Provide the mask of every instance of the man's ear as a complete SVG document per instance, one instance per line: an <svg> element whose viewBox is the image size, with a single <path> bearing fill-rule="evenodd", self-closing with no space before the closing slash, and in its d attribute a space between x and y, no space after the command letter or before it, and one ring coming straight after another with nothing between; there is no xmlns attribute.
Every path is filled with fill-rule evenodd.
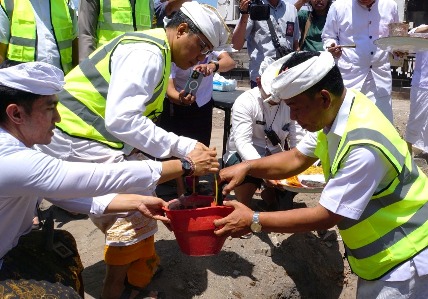
<svg viewBox="0 0 428 299"><path fill-rule="evenodd" d="M320 94L322 98L324 108L329 108L331 104L331 96L329 92L326 90L324 89L320 91Z"/></svg>
<svg viewBox="0 0 428 299"><path fill-rule="evenodd" d="M183 35L189 31L189 27L187 23L182 23L177 26L177 38L178 38Z"/></svg>
<svg viewBox="0 0 428 299"><path fill-rule="evenodd" d="M16 124L22 124L24 120L24 117L25 113L24 109L16 104L11 104L6 107L6 113L10 121Z"/></svg>

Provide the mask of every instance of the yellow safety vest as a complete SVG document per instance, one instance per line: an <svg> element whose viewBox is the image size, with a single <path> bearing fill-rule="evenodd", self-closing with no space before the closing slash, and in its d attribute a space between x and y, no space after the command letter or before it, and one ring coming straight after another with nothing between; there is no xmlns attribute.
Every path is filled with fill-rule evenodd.
<svg viewBox="0 0 428 299"><path fill-rule="evenodd" d="M10 20L10 26L11 30L7 54L8 59L25 62L36 61L37 53L37 32L36 21L33 8L29 0L1 0L0 2L3 8ZM59 53L61 66L64 73L68 73L72 68L72 43L74 38L73 33L73 23L71 9L68 5L68 0L50 0L50 13L54 36Z"/></svg>
<svg viewBox="0 0 428 299"><path fill-rule="evenodd" d="M171 54L165 31L164 29L154 29L141 32L137 32L127 33L118 37L95 51L70 72L65 78L65 83L64 90L58 95L60 102L58 105L58 110L61 116L61 122L57 124L58 128L70 136L93 140L104 144L112 148L121 149L124 147L124 143L106 130L104 121L107 95L111 76L110 67L111 61L111 57L118 44L129 43L149 43L157 46L160 50L164 58L163 72L163 76L157 85L151 98L146 104L144 115L152 119L157 117L162 111L163 107L163 102L169 78L171 65Z"/></svg>
<svg viewBox="0 0 428 299"><path fill-rule="evenodd" d="M154 15L154 9L152 4L152 0L135 0L135 7L131 6L130 0L100 0L100 11L98 20L97 37L98 39L97 48L105 44L114 38L124 33L129 32L146 30L152 28L152 19Z"/></svg>
<svg viewBox="0 0 428 299"><path fill-rule="evenodd" d="M360 219L356 220L345 218L337 225L343 239L348 260L353 271L360 277L367 280L373 280L378 279L397 266L413 257L428 246L428 179L411 158L406 142L401 138L393 126L368 98L356 91L350 91L356 94L353 102L345 132L341 139L335 158L330 169L327 140L326 136L322 131L318 132L318 141L315 153L321 160L324 167L324 176L329 177L334 177L342 165L343 160L352 147L364 145L378 149L390 162L396 171L396 177L389 183L387 187L373 194Z"/></svg>

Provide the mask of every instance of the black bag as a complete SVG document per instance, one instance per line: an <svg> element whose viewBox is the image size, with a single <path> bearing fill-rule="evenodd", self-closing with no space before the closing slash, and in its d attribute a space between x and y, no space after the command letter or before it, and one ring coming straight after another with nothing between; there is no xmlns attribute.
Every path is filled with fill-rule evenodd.
<svg viewBox="0 0 428 299"><path fill-rule="evenodd" d="M269 18L267 21L267 22L270 32L272 38L272 42L275 48L276 52L276 59L278 59L292 52L292 50L280 45L279 40L273 26L271 19Z"/></svg>

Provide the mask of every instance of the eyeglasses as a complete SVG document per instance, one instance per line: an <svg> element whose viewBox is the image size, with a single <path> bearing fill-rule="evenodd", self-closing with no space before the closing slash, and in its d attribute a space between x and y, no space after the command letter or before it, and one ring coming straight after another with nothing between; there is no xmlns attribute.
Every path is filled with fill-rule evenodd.
<svg viewBox="0 0 428 299"><path fill-rule="evenodd" d="M200 42L200 49L201 47L200 53L203 55L207 55L213 52L213 50L209 49L209 47L202 39L198 34L194 34L199 38Z"/></svg>

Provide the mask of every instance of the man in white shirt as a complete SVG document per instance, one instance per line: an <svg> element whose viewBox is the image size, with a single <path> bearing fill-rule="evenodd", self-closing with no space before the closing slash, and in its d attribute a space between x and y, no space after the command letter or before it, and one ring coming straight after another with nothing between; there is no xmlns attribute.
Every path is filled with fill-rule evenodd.
<svg viewBox="0 0 428 299"><path fill-rule="evenodd" d="M61 119L56 108L58 101L55 95L63 89L63 73L57 67L41 62L29 62L0 70L0 164L2 168L0 176L0 280L22 278L47 281L51 283L60 282L67 286L73 286L83 298L83 286L78 276L83 269L73 238L68 232L55 231L54 241L65 241L74 254L72 260L63 260L54 253L50 253L37 243L33 244L34 240L43 240L44 232L35 231L21 239L31 231L32 220L35 207L38 201L44 198L62 207L76 210L82 213L101 215L105 213L117 212L138 211L147 217L168 222L161 209L168 203L151 195L156 184L172 179L183 174L183 165L178 159L164 162L146 161L133 161L117 164L75 163L67 162L51 157L32 148L36 144L48 144L51 140L55 123ZM207 151L194 151L189 156L194 163L193 168L201 175L210 171L215 172L220 164L208 162L216 158ZM103 197L92 197L106 194L110 195ZM31 260L31 268L25 261ZM73 265L74 271L66 268ZM16 256L17 251L23 254ZM141 195L123 193L136 193Z"/></svg>
<svg viewBox="0 0 428 299"><path fill-rule="evenodd" d="M285 58L282 72L272 84L272 97L284 100L291 110L291 118L295 120L305 129L310 131L294 149L223 169L220 173L221 180L230 182L224 189L225 194L242 181L247 174L257 177L276 179L297 174L312 165L317 158L321 159L325 177L327 182L316 207L277 212L253 212L243 205L234 201L224 202L227 206L232 206L236 209L227 217L214 221L217 227L216 234L237 237L251 230L255 232L265 231L287 233L292 233L323 229L337 225L343 239L348 261L354 273L359 276L356 298L428 298L428 249L426 213L428 208L428 178L415 164L405 142L399 135L395 128L376 106L365 96L358 91L344 88L340 72L329 52L301 52Z"/></svg>
<svg viewBox="0 0 428 299"><path fill-rule="evenodd" d="M251 20L248 9L253 0L243 0L239 2L239 8L241 15L233 33L232 42L234 49L238 50L242 49L246 40L248 53L250 57L249 65L250 81L251 88L257 87L256 78L260 76L259 71L260 65L265 57L277 58L277 51L272 40L272 35L267 20ZM299 46L300 33L296 7L292 4L288 3L283 0L261 0L262 4L268 5L270 21L272 25L272 29L277 36L279 45L286 49L293 50L297 50Z"/></svg>
<svg viewBox="0 0 428 299"><path fill-rule="evenodd" d="M215 152L196 140L165 131L155 124L157 117L162 110L164 97L167 86L172 62L184 70L194 65L215 49L229 46L229 30L215 9L194 1L184 3L165 28L126 33L114 39L96 50L66 76L64 90L59 96L60 102L58 107L62 120L58 124L51 144L39 148L47 154L69 161L86 161L108 163L140 158L142 152L156 158L184 157L195 148ZM104 258L108 268L101 298L119 298L126 278L130 286L142 288L148 285L160 262L154 247L154 235L157 230L157 222L134 213L113 222L106 219L92 219L106 234L106 246ZM147 248L134 248L139 255L133 256L124 253L123 247L136 247L145 242Z"/></svg>
<svg viewBox="0 0 428 299"><path fill-rule="evenodd" d="M346 88L354 88L360 91L373 101L391 122L393 121L391 93L392 89L392 78L389 60L389 52L380 49L373 43L377 39L389 36L388 24L398 21L398 10L396 1L392 0L342 0L333 2L328 13L322 36L324 46L337 60L337 64L341 72ZM355 48L341 48L340 45L355 45Z"/></svg>
<svg viewBox="0 0 428 299"><path fill-rule="evenodd" d="M287 105L281 101L277 101L271 100L265 101L270 93L270 81L274 78L269 74L264 72L267 66L275 61L268 57L262 63L260 69L261 77L257 77L256 80L258 86L243 93L236 100L232 108L232 114L231 123L232 127L223 159L227 167L244 161L258 159L265 156L280 152L285 149L294 148L303 136L304 132L298 124L290 119L290 110ZM240 186L235 187L234 191L238 201L239 201L250 207L250 202L256 190L263 184L263 190L261 194L264 203L259 205L261 209L263 204L264 210L284 210L293 208L293 199L296 193L277 189L278 185L275 180L266 180L264 184L262 179L253 178L249 175ZM276 136L278 138L274 140L269 139L268 136Z"/></svg>

